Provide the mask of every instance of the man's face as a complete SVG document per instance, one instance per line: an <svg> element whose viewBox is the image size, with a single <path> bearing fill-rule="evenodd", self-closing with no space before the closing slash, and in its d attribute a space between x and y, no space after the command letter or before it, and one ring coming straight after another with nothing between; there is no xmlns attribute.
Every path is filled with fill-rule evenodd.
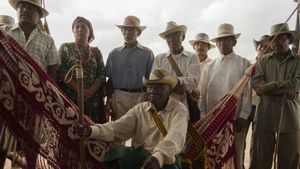
<svg viewBox="0 0 300 169"><path fill-rule="evenodd" d="M138 35L139 37L140 31L137 29L139 28L131 27L123 27L121 30L122 33L124 38L125 42L131 44L131 43L135 43L137 40Z"/></svg>
<svg viewBox="0 0 300 169"><path fill-rule="evenodd" d="M270 43L270 40L263 40L265 41L261 41L258 45L256 49L258 54L259 55L263 55L271 52L272 51Z"/></svg>
<svg viewBox="0 0 300 169"><path fill-rule="evenodd" d="M147 92L146 90L148 101L149 101L154 104L156 108L158 107L162 107L168 100L171 93L171 87L169 85L163 84L150 84L147 88Z"/></svg>
<svg viewBox="0 0 300 169"><path fill-rule="evenodd" d="M224 55L226 55L232 52L233 50L234 45L235 47L236 41L234 36L230 36L226 37L218 38L216 41L216 45L218 48L220 53Z"/></svg>
<svg viewBox="0 0 300 169"><path fill-rule="evenodd" d="M85 22L80 21L78 22L74 25L74 26L73 30L76 42L77 41L88 42L88 39L90 31L88 27Z"/></svg>
<svg viewBox="0 0 300 169"><path fill-rule="evenodd" d="M283 53L287 53L289 50L289 45L291 40L290 35L286 34L279 34L272 42L271 46L274 52L277 53L281 54Z"/></svg>
<svg viewBox="0 0 300 169"><path fill-rule="evenodd" d="M206 43L201 41L199 41L194 44L194 49L197 55L200 56L207 56L207 53L209 49L209 44Z"/></svg>
<svg viewBox="0 0 300 169"><path fill-rule="evenodd" d="M34 5L33 5L29 3L24 2L20 2L18 5L17 12L18 17L21 24L23 23L32 25L36 25L38 22L40 18L40 9Z"/></svg>
<svg viewBox="0 0 300 169"><path fill-rule="evenodd" d="M166 36L166 38L165 38L171 52L174 51L176 51L182 48L183 33L181 32L175 32L173 33L172 33Z"/></svg>

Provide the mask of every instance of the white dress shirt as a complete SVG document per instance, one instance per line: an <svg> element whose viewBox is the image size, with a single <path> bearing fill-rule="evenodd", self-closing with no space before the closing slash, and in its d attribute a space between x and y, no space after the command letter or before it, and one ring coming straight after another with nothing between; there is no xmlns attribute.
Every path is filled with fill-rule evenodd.
<svg viewBox="0 0 300 169"><path fill-rule="evenodd" d="M161 118L168 132L166 136L164 137L156 125L149 111L151 107L155 110L154 106L149 102L144 102L137 105L128 111L126 114L116 121L112 121L104 124L95 124L92 128L92 132L90 138L98 139L109 142L114 141L123 141L132 138L132 147L138 147L143 146L147 150L155 157L158 159L161 167L166 164L171 164L175 163L175 155L179 154L182 150L184 146L186 138L187 129L188 121L188 113L186 107L180 102L171 97L170 97L166 107L163 111L159 111L158 114Z"/></svg>
<svg viewBox="0 0 300 169"><path fill-rule="evenodd" d="M176 73L172 67L167 57L171 55L177 64L179 68L183 75L182 77L178 77L181 85L182 83L187 91L191 91L197 87L199 80L199 76L200 72L199 67L199 61L197 55L191 52L184 50L183 50L181 54L175 55L170 52L160 54L155 57L154 62L152 67L152 71L156 69L164 69L170 73L172 75L178 76L176 74Z"/></svg>
<svg viewBox="0 0 300 169"><path fill-rule="evenodd" d="M250 65L250 62L246 59L239 56L233 52L225 56L222 55L216 59L210 62L206 67L203 74L203 80L200 92L200 97L199 106L201 112L206 112L209 110L233 88L240 80L244 74L246 70ZM251 110L251 87L250 83L249 83L242 95L238 100L237 107L235 115L235 119L240 118L247 119L250 114Z"/></svg>
<svg viewBox="0 0 300 169"><path fill-rule="evenodd" d="M201 84L203 80L203 73L206 68L206 66L213 60L207 57L204 61L200 62L200 71L199 76L198 80L199 79L198 88L199 92L201 88Z"/></svg>

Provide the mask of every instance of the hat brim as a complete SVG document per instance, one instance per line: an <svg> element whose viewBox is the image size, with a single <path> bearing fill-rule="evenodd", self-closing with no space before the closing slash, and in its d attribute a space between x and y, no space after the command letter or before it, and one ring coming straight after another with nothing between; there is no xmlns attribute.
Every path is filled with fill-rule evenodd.
<svg viewBox="0 0 300 169"><path fill-rule="evenodd" d="M40 6L36 3L32 2L28 0L9 0L9 3L16 11L18 7L18 3L20 2L24 2L29 3L37 7L41 10L42 14L41 18L45 17L49 15L49 12Z"/></svg>
<svg viewBox="0 0 300 169"><path fill-rule="evenodd" d="M145 79L147 78L143 77L143 82L144 86L148 87L151 84L164 84L168 85L173 89L175 88L178 82L178 79L176 77L172 76L167 76L162 79L154 80Z"/></svg>
<svg viewBox="0 0 300 169"><path fill-rule="evenodd" d="M240 37L241 33L236 33L238 34L226 34L220 35L210 40L210 41L215 42L217 41L217 39L226 37L233 36L236 38L234 39L238 39Z"/></svg>
<svg viewBox="0 0 300 169"><path fill-rule="evenodd" d="M115 25L119 28L122 29L124 27L133 27L137 28L142 31L144 31L146 28L146 26L140 26L126 25Z"/></svg>
<svg viewBox="0 0 300 169"><path fill-rule="evenodd" d="M294 41L299 39L300 38L300 34L296 31L284 31L286 32L282 32L271 35L269 38L271 40L276 36L280 34L290 34L293 38L292 42L291 40L290 43L291 45Z"/></svg>
<svg viewBox="0 0 300 169"><path fill-rule="evenodd" d="M210 42L209 41L199 40L190 40L189 42L192 47L194 47L194 44L197 42L203 42L208 44L209 45L209 49L215 48L216 46Z"/></svg>
<svg viewBox="0 0 300 169"><path fill-rule="evenodd" d="M165 39L166 36L172 33L177 32L183 32L185 34L187 30L187 27L184 25L180 25L176 27L174 27L174 28L163 32L159 34L160 37L164 39Z"/></svg>

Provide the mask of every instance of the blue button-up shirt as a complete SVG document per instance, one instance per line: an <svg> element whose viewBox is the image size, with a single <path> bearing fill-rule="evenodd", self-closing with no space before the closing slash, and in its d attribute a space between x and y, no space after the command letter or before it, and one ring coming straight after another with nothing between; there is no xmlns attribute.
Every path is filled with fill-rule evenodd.
<svg viewBox="0 0 300 169"><path fill-rule="evenodd" d="M143 87L142 78L144 77L148 78L150 74L154 58L153 52L149 48L145 47L138 43L136 47L130 48L126 47L126 45L113 49L110 53L107 60L106 67L106 74L108 78L112 79L113 89L138 89Z"/></svg>

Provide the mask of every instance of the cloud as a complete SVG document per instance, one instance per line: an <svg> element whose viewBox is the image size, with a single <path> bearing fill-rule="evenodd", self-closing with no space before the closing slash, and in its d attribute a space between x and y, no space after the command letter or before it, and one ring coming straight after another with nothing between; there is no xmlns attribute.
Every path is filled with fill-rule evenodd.
<svg viewBox="0 0 300 169"><path fill-rule="evenodd" d="M64 42L69 42L74 40L71 25L76 16L81 16L85 17L91 21L93 25L96 38L91 45L97 46L101 49L105 60L109 52L114 48L123 44L123 38L120 31L114 24L121 24L125 16L130 15L135 15L139 17L142 25L146 25L147 28L138 39L142 44L150 48L157 54L168 50L166 42L157 35L165 29L167 21L174 20L179 24L183 24L187 25L188 29L184 43L185 49L192 51L192 47L188 44L188 40L193 39L198 32L205 32L212 38L217 35L217 29L220 24L226 22L233 24L236 32L242 33L235 48L236 53L249 59L254 59L255 55L252 39L254 38L258 39L261 35L269 33L271 25L285 21L297 4L291 0L286 1L280 0L253 0L249 1L243 0L191 0L187 1L177 0L154 0L150 1L142 0L128 0L124 1L116 0L61 0L46 0L46 7L50 14L47 18L48 20L52 35L58 47ZM7 0L0 0L0 14L7 14L16 18L16 11L9 5ZM218 56L218 49L209 50L209 55L214 58ZM289 22L290 28L294 28L295 24L295 17L293 16Z"/></svg>

